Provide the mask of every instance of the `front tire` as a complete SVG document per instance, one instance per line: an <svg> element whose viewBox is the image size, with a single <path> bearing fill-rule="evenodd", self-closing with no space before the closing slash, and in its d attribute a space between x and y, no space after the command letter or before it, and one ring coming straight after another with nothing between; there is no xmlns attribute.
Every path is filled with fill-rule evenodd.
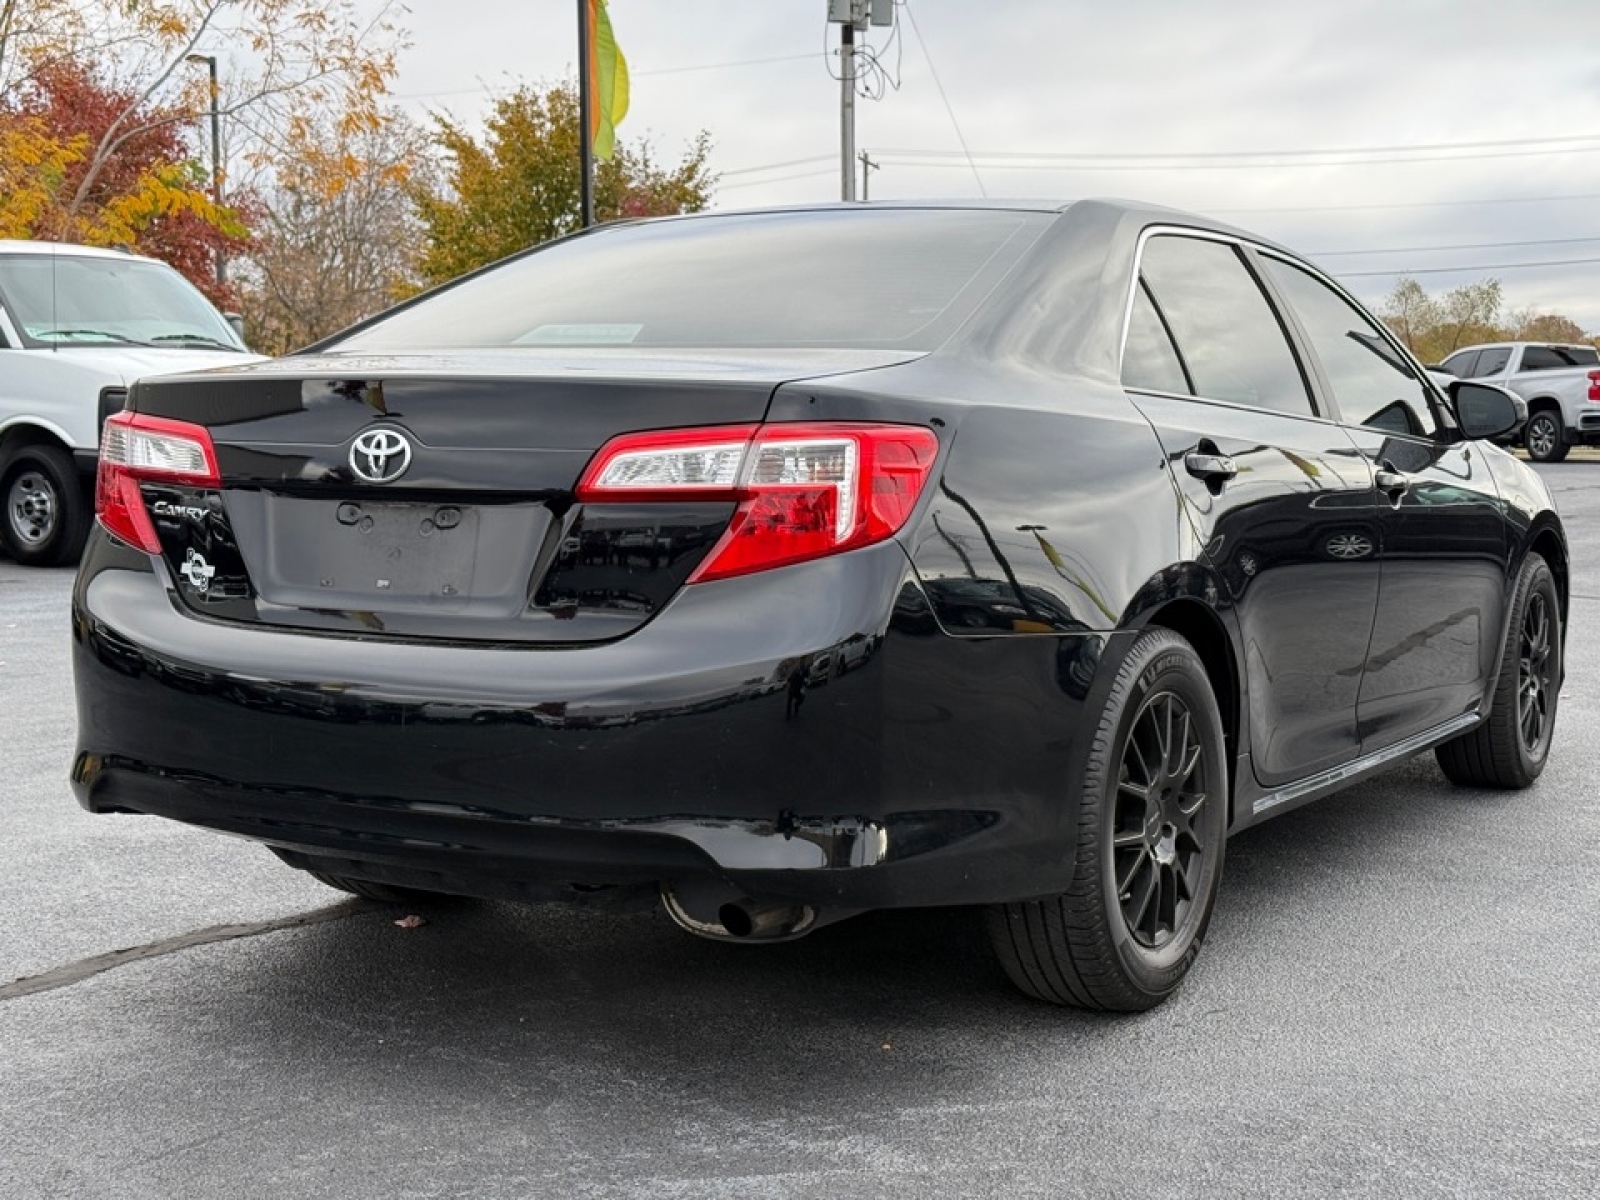
<svg viewBox="0 0 1600 1200"><path fill-rule="evenodd" d="M56 445L32 444L13 451L0 466L0 541L14 561L27 566L53 566L74 562L80 554L88 532L91 515L89 503L70 456Z"/></svg>
<svg viewBox="0 0 1600 1200"><path fill-rule="evenodd" d="M1524 433L1524 443L1530 458L1540 463L1555 463L1566 459L1570 447L1565 438L1565 434L1559 412L1545 409L1534 413L1528 420Z"/></svg>
<svg viewBox="0 0 1600 1200"><path fill-rule="evenodd" d="M1079 792L1078 840L1071 888L1052 897L993 906L986 921L993 946L1007 974L1022 991L1038 999L1096 1010L1141 1011L1154 1007L1174 991L1193 964L1208 925L1223 863L1228 783L1222 720L1203 665L1192 647L1172 630L1154 629L1141 634L1117 672L1092 740Z"/></svg>
<svg viewBox="0 0 1600 1200"><path fill-rule="evenodd" d="M1513 591L1512 614L1488 718L1471 730L1435 748L1435 757L1446 776L1457 785L1516 790L1530 786L1545 767L1551 746L1563 673L1560 604L1552 573L1540 554L1528 553Z"/></svg>

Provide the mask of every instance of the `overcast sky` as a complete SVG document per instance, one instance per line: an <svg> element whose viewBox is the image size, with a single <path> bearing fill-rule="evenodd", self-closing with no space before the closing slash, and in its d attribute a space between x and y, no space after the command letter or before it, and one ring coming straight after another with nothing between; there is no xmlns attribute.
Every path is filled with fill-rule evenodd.
<svg viewBox="0 0 1600 1200"><path fill-rule="evenodd" d="M898 7L896 29L872 29L865 38L884 70L870 73L880 97L857 101L857 146L882 164L870 177L871 198L974 196L1033 198L1132 197L1204 212L1278 240L1308 255L1376 306L1404 273L1436 293L1490 276L1501 279L1508 307L1560 312L1600 332L1600 8L1591 0L1384 0L913 0ZM632 109L618 132L626 140L649 138L662 160L676 160L698 130L712 135L717 208L833 200L841 195L838 27L826 25L827 0L610 0L613 25L632 72ZM495 94L576 74L576 0L412 0L411 38L394 91L416 116L440 109L470 123L482 118Z"/></svg>

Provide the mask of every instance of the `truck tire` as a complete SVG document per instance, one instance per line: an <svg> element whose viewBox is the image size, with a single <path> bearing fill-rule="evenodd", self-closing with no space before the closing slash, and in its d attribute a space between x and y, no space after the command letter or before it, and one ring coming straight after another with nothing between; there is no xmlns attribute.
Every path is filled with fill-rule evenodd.
<svg viewBox="0 0 1600 1200"><path fill-rule="evenodd" d="M55 445L38 443L16 447L0 464L0 542L13 560L26 566L51 566L74 563L81 552L93 516L88 497L68 453Z"/></svg>
<svg viewBox="0 0 1600 1200"><path fill-rule="evenodd" d="M1541 409L1529 416L1524 432L1524 442L1530 458L1534 461L1544 463L1556 463L1565 459L1569 451L1559 411L1551 409Z"/></svg>

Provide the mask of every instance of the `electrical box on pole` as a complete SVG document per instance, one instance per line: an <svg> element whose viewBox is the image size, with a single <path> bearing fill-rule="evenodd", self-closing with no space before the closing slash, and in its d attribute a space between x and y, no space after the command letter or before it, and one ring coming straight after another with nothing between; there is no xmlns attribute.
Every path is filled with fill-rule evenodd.
<svg viewBox="0 0 1600 1200"><path fill-rule="evenodd" d="M828 19L830 23L849 24L864 30L869 26L888 27L894 24L894 0L828 0Z"/></svg>

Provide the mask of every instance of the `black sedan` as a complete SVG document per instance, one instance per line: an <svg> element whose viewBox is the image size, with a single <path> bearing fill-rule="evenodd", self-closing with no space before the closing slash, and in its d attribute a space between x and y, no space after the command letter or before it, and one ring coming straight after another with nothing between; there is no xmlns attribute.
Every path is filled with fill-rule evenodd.
<svg viewBox="0 0 1600 1200"><path fill-rule="evenodd" d="M1256 237L1178 212L1090 200L1066 206L852 206L700 216L602 227L498 263L284 360L139 383L104 432L94 533L73 593L79 744L71 778L90 811L152 813L254 839L331 886L382 900L434 893L617 905L660 903L685 930L722 940L787 940L864 909L984 905L999 959L1022 990L1049 1001L1126 1011L1158 1004L1187 972L1207 928L1229 834L1430 749L1450 779L1475 787L1526 788L1547 761L1561 680L1569 569L1563 528L1540 478L1489 442L1517 425L1515 398L1479 383L1436 384L1386 330L1313 266Z"/></svg>

